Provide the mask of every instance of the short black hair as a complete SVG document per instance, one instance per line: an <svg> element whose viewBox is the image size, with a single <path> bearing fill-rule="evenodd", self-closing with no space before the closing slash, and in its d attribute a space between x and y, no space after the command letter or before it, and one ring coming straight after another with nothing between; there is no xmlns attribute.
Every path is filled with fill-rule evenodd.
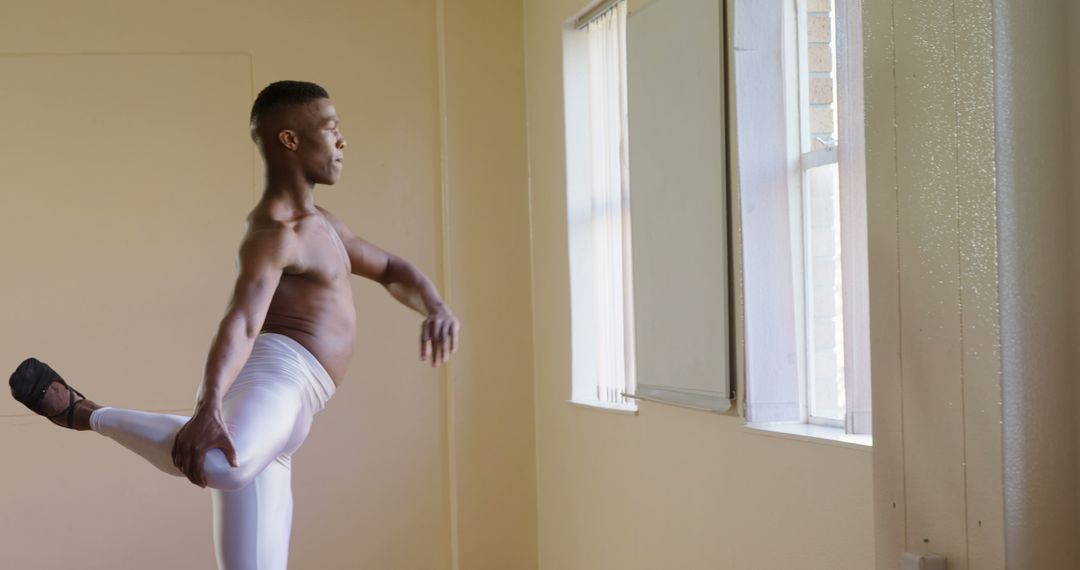
<svg viewBox="0 0 1080 570"><path fill-rule="evenodd" d="M314 83L302 81L283 80L271 83L259 93L251 109L250 124L255 126L271 111L279 107L306 103L321 98L329 98L328 92L322 87Z"/></svg>

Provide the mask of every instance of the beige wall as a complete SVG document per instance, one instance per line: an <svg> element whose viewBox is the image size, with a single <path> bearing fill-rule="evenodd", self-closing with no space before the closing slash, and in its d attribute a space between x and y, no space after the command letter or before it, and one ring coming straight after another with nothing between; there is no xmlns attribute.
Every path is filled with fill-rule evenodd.
<svg viewBox="0 0 1080 570"><path fill-rule="evenodd" d="M451 371L450 425L452 453L457 568L464 570L529 570L537 567L536 526L536 480L533 405L527 158L525 150L525 109L521 4L496 0L439 1L440 12L445 14L444 86L447 210L446 230L453 305L463 323L463 340L472 347Z"/></svg>
<svg viewBox="0 0 1080 570"><path fill-rule="evenodd" d="M999 97L998 124L1007 137L1000 137L998 166L1002 271L1002 328L1004 381L1006 544L1008 568L1080 568L1080 516L1078 486L1080 470L1077 453L1076 386L1076 258L1075 209L1077 174L1075 167L1076 130L1069 128L1078 111L1075 84L1080 74L1067 49L1075 30L1068 23L1078 21L1074 1L1041 1L1039 10L1031 10L1029 3L1016 0L995 1L996 43L1001 54L995 68Z"/></svg>
<svg viewBox="0 0 1080 570"><path fill-rule="evenodd" d="M898 568L900 551L935 552L947 555L950 569L1034 568L1051 570L1077 568L1078 515L1075 401L1075 303L1071 302L1076 262L1072 252L1075 174L1068 166L1071 147L1069 85L1077 76L1067 57L1067 2L1042 2L1036 11L1023 1L960 0L950 4L928 1L865 4L867 133L875 435L875 482L877 569Z"/></svg>
<svg viewBox="0 0 1080 570"><path fill-rule="evenodd" d="M1080 73L1069 73L1069 96L1071 116L1070 129L1070 141L1072 168L1072 232L1071 239L1073 244L1080 243L1080 221L1080 181L1080 142L1075 134L1080 132ZM1080 65L1080 38L1075 34L1068 34L1068 68L1075 71ZM1080 24L1080 7L1075 3L1069 3L1067 8L1069 28L1076 29ZM1080 340L1080 302L1073 302L1072 334L1074 339ZM1080 419L1073 415L1074 449L1075 457L1080 466ZM1080 258L1072 254L1072 283L1080 282ZM1080 409L1080 390L1074 386L1074 409ZM1080 518L1080 492L1075 492L1076 498L1075 511ZM1074 369L1080 364L1079 360L1073 360ZM1080 355L1074 353L1074 359L1080 359Z"/></svg>
<svg viewBox="0 0 1080 570"><path fill-rule="evenodd" d="M443 289L464 325L464 341L448 373L434 371L417 360L420 318L370 282L355 281L359 328L356 353L348 376L294 461L295 517L291 561L296 568L480 569L535 567L534 467L520 6L502 3L382 2L38 2L15 0L0 6L0 115L5 125L2 254L0 357L10 368L31 353L55 365L76 387L103 404L163 411L189 412L210 341L231 289L236 245L262 182L246 129L247 112L256 91L271 80L290 78L318 81L332 92L349 142L347 168L338 187L317 189L316 196L359 234L414 262ZM0 568L207 568L213 566L208 493L157 471L119 446L93 433L68 433L52 427L11 400L0 401L0 447L6 456L0 506Z"/></svg>
<svg viewBox="0 0 1080 570"><path fill-rule="evenodd" d="M766 436L745 430L740 419L644 402L636 417L570 405L569 311L561 45L562 24L586 4L575 0L525 0L525 41L532 250L534 341L535 363L540 568L555 570L654 569L749 569L828 568L866 570L873 561L871 455L869 451Z"/></svg>
<svg viewBox="0 0 1080 570"><path fill-rule="evenodd" d="M1080 427L1064 402L1080 402L1068 374L1080 302L1059 310L1080 270L1069 246L1080 204L1068 198L1080 179L1080 146L1061 130L1063 114L1080 130L1079 41L1065 59L1065 13L1080 26L1080 10L1057 1L1038 14L1007 0L962 0L947 14L933 1L865 6L876 448L867 450L761 435L737 419L644 402L636 417L571 406L560 26L585 4L577 0L254 3L15 2L0 7L0 113L10 135L0 146L3 292L0 357L12 367L30 353L56 365L75 386L100 403L164 411L189 411L206 350L228 295L243 216L258 194L259 171L244 129L249 101L264 83L285 77L317 80L329 88L344 122L350 160L341 184L316 195L363 236L414 262L440 285L464 324L462 349L446 372L434 372L416 361L417 317L370 283L355 282L360 328L352 370L294 462L295 521L293 567L436 569L870 568L891 568L904 548L946 551L952 568L1002 568L1007 553L1010 568L1069 568L1076 565ZM0 526L0 567L211 568L209 496L95 434L62 432L10 401L0 401L0 447L5 454ZM1011 333L1025 339L1000 355L996 346ZM1005 110L1019 127L1000 137Z"/></svg>
<svg viewBox="0 0 1080 570"><path fill-rule="evenodd" d="M996 197L994 180L993 31L989 1L975 0L945 4L927 1L863 4L864 31L868 213L875 460L876 568L899 568L901 551L934 552L947 556L950 569L1003 567L1000 399L1001 389L997 292Z"/></svg>

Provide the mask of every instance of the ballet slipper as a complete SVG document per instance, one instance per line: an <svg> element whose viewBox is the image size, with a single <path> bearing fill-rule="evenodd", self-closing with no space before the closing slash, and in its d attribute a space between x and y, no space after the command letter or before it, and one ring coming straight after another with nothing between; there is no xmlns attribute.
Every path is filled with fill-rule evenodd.
<svg viewBox="0 0 1080 570"><path fill-rule="evenodd" d="M68 388L69 401L68 406L58 413L47 417L52 420L66 414L65 423L66 427L72 428L76 404L80 401L85 400L85 396L75 389L67 384L59 374L46 364L34 358L30 357L23 361L11 376L9 380L9 386L13 397L39 415L47 415L42 406L42 401L50 386L54 382L59 382ZM82 399L76 401L76 395Z"/></svg>

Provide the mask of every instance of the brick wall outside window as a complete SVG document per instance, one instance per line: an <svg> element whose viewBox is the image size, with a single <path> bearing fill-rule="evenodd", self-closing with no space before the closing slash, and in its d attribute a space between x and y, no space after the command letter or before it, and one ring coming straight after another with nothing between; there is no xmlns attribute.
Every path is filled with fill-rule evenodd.
<svg viewBox="0 0 1080 570"><path fill-rule="evenodd" d="M841 275L841 248L838 173L836 164L811 169L807 172L805 194L809 225L806 257L809 264L807 278L810 288L808 322L812 367L807 370L808 378L813 380L810 415L834 419L842 418L845 404L843 334L843 317ZM810 151L820 150L837 143L837 130L834 16L833 0L807 0L806 26L809 123Z"/></svg>

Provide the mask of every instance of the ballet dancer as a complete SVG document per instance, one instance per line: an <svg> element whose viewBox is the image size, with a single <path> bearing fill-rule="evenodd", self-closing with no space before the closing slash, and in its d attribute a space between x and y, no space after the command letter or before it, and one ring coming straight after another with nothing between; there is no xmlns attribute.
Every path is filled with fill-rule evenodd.
<svg viewBox="0 0 1080 570"><path fill-rule="evenodd" d="M341 220L313 201L316 184L332 185L340 179L346 145L334 106L324 88L309 82L282 81L269 84L256 98L250 116L251 136L265 162L266 183L262 198L246 218L246 231L239 247L237 281L224 317L211 344L191 417L101 406L83 396L45 363L30 357L19 365L8 381L14 398L59 426L77 430L92 430L135 452L160 470L211 489L215 554L220 570L277 570L286 569L292 516L291 457L307 437L314 415L323 409L344 377L354 348L356 316L349 276L355 274L381 283L396 300L424 315L420 337L420 359L434 366L446 362L459 345L460 325L427 277L408 262L354 235Z"/></svg>

